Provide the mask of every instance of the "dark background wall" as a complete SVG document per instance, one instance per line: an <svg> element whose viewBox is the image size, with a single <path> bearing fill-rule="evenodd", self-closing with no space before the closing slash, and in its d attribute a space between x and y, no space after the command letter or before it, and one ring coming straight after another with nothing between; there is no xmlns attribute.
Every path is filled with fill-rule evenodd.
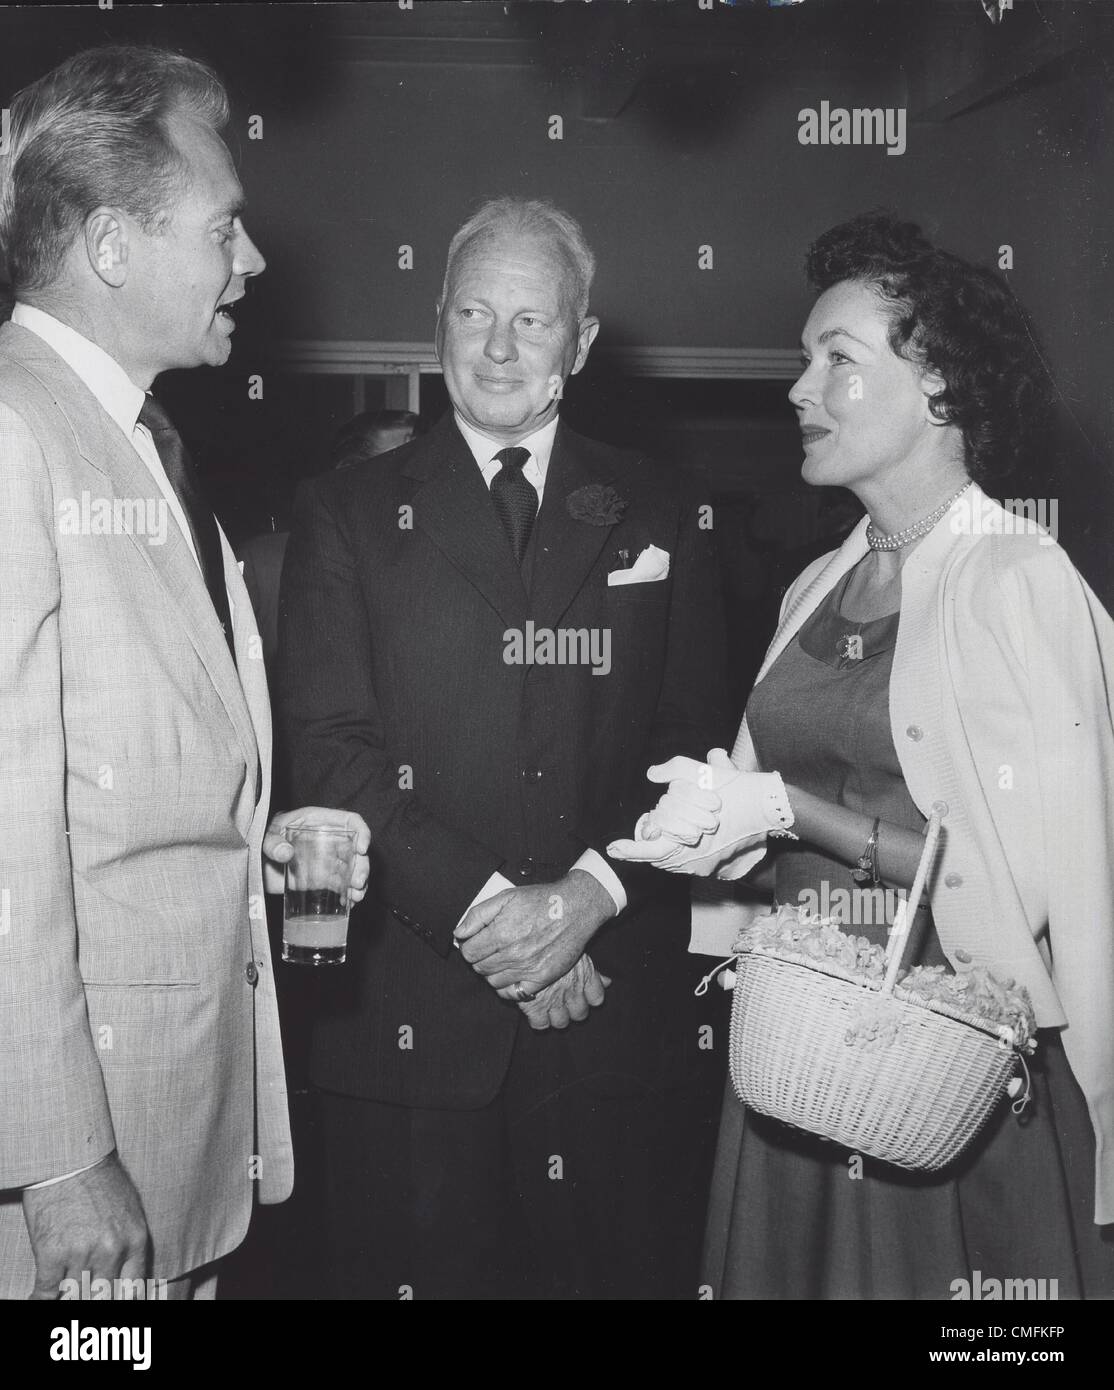
<svg viewBox="0 0 1114 1390"><path fill-rule="evenodd" d="M281 340L429 341L446 245L454 229L483 196L504 192L550 196L581 218L600 259L594 307L604 324L595 359L568 395L569 418L606 438L650 444L707 473L724 499L778 499L756 523L787 544L808 539L816 502L796 503L799 457L783 381L677 382L632 378L607 363L608 346L794 349L810 301L800 270L807 243L828 225L879 204L921 221L945 246L993 264L1003 243L1013 247L1012 284L1035 315L1060 392L1062 473L1045 470L1027 490L1059 495L1062 535L1096 585L1103 586L1113 418L1105 347L1114 285L1108 249L1112 5L1020 1L993 27L978 0L805 0L799 5L666 3L417 3L407 12L394 4L0 9L0 100L79 46L112 38L170 43L212 61L227 78L237 107L229 134L249 199L248 225L270 261L266 275L252 287L229 367L164 383L214 484L220 514L236 537L282 506L298 476L323 465L325 441L351 410L351 388L338 378L280 376L272 348ZM907 152L798 144L798 110L821 104L907 108ZM246 377L264 373L264 400L248 401ZM713 247L714 269L697 269L699 246ZM263 117L263 140L248 139L248 116ZM414 269L398 269L401 244L413 246ZM444 398L430 377L424 399L433 410ZM563 117L563 139L548 138L550 116Z"/></svg>

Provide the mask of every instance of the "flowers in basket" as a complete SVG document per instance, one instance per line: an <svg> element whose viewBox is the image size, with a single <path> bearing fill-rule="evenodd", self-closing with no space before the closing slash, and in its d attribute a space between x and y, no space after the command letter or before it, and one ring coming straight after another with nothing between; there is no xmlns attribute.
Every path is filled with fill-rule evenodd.
<svg viewBox="0 0 1114 1390"><path fill-rule="evenodd" d="M897 975L897 986L903 997L925 1005L937 1003L976 1018L1005 1042L1022 1051L1034 1050L1036 1021L1027 990L1012 980L1001 981L983 966L966 964L960 951L961 970L956 974L940 966L916 966ZM753 920L740 933L733 947L738 954L754 951L797 957L804 963L832 967L866 986L880 986L886 972L886 950L863 936L854 936L829 919L809 914L805 908L785 903L774 913ZM863 1010L854 1030L858 1040L868 1042L884 1041L898 1026L897 1014L879 999L877 1008Z"/></svg>
<svg viewBox="0 0 1114 1390"><path fill-rule="evenodd" d="M756 918L741 931L732 949L737 952L756 950L782 952L801 957L805 961L823 962L840 967L865 982L881 981L885 972L885 949L862 936L853 936L844 932L838 924L827 918L811 915L802 907L783 903L775 913Z"/></svg>
<svg viewBox="0 0 1114 1390"><path fill-rule="evenodd" d="M917 966L899 977L899 988L926 1002L937 1001L981 1018L1018 1050L1031 1051L1035 1048L1035 1017L1027 990L1012 979L1002 982L983 966L971 965L956 973L948 972L944 966Z"/></svg>

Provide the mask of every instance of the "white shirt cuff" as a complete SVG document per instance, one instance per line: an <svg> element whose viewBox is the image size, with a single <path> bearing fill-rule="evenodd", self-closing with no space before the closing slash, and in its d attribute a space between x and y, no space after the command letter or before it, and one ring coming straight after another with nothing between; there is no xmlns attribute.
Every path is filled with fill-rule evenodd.
<svg viewBox="0 0 1114 1390"><path fill-rule="evenodd" d="M597 851L588 848L571 867L585 871L597 879L614 901L617 914L622 912L627 905L627 897L621 881L613 869Z"/></svg>
<svg viewBox="0 0 1114 1390"><path fill-rule="evenodd" d="M26 1189L39 1189L58 1184L89 1170L101 1163L106 1155L100 1159L64 1175L26 1185Z"/></svg>
<svg viewBox="0 0 1114 1390"><path fill-rule="evenodd" d="M587 849L570 868L586 871L598 880L615 903L616 914L621 913L627 905L627 897L620 879L603 857L595 850ZM486 882L472 901L461 918L461 923L473 907L498 893L517 886L497 870Z"/></svg>
<svg viewBox="0 0 1114 1390"><path fill-rule="evenodd" d="M492 874L469 905L457 924L458 927L474 906L492 897L498 893L515 886L510 880L497 871Z"/></svg>

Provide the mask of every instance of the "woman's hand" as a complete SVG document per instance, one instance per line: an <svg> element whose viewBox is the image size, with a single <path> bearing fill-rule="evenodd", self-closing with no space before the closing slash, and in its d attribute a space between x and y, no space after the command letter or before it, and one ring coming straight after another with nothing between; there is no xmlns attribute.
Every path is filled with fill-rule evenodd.
<svg viewBox="0 0 1114 1390"><path fill-rule="evenodd" d="M724 749L713 749L704 764L681 756L648 770L649 781L670 783L655 809L639 819L633 840L617 841L608 846L608 854L615 859L651 864L667 871L709 877L728 860L744 850L763 844L769 831L787 829L794 821L780 776L776 773L741 773Z"/></svg>

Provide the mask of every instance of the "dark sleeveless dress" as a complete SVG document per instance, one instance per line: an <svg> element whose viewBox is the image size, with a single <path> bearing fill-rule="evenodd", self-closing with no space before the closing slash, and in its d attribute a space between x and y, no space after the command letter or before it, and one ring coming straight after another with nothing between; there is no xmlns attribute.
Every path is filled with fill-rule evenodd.
<svg viewBox="0 0 1114 1390"><path fill-rule="evenodd" d="M1093 1226L1094 1141L1084 1100L1070 1072L1055 1030L1041 1030L1033 1071L1033 1099L1020 1119L1003 1103L969 1152L943 1174L917 1175L868 1159L852 1164L849 1151L746 1110L727 1085L710 1202L702 1279L717 1299L948 1299L988 1288L987 1280L1045 1280L1027 1288L1048 1298L1114 1297L1114 1229ZM826 800L919 831L925 823L906 790L890 732L888 692L899 615L857 624L839 616L849 574L819 608L753 691L746 713L760 766ZM883 943L895 903L880 892L864 900L846 866L799 842L781 841L774 850L777 902L803 901L852 925L852 931ZM919 912L915 956L924 964L945 964L929 911Z"/></svg>

